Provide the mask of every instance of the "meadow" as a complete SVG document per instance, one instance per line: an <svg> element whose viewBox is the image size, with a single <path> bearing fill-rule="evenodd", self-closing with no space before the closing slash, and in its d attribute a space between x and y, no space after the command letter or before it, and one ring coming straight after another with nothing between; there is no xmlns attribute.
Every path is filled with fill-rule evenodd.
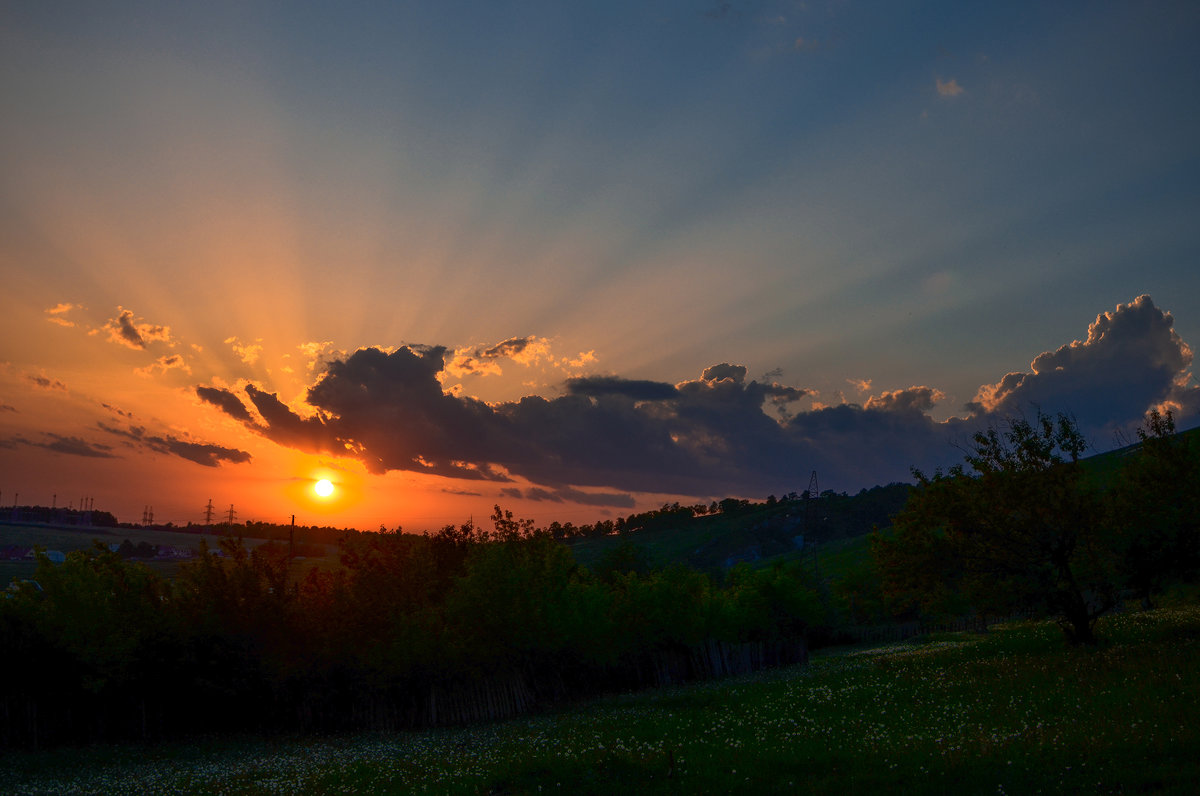
<svg viewBox="0 0 1200 796"><path fill-rule="evenodd" d="M181 744L103 746L6 754L0 767L0 791L14 793L466 793L879 793L1194 793L1200 765L1200 607L1189 605L1104 617L1098 627L1103 640L1097 648L1064 647L1060 630L1051 622L1001 624L985 634L943 634L882 647L829 650L814 655L810 664L662 690L617 695L503 723L427 731L314 737L224 737Z"/></svg>

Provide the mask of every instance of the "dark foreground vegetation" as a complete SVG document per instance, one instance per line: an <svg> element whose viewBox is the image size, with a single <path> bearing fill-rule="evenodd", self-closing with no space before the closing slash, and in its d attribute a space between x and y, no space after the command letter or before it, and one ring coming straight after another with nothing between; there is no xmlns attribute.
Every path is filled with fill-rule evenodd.
<svg viewBox="0 0 1200 796"><path fill-rule="evenodd" d="M8 755L0 766L0 793L489 794L563 794L896 793L916 794L1127 793L1192 794L1200 777L1200 722L1200 610L1194 605L1104 616L1096 629L1105 640L1095 646L1063 646L1058 628L1049 622L999 625L986 634L947 634L879 648L816 654L808 666L779 668L741 677L629 694L506 722L427 731L292 737L233 736L180 744L110 746Z"/></svg>
<svg viewBox="0 0 1200 796"><path fill-rule="evenodd" d="M0 740L8 747L130 739L152 740L208 731L390 729L497 719L580 695L738 673L805 660L805 632L822 610L814 590L799 574L783 567L759 571L742 568L718 589L707 576L679 566L646 573L611 571L601 577L577 566L564 545L497 510L493 532L462 524L432 535L362 534L345 538L337 571L310 570L300 582L290 581L286 546L264 546L248 552L237 540L225 540L222 557L208 551L169 580L104 548L72 552L60 565L41 558L35 579L0 601Z"/></svg>
<svg viewBox="0 0 1200 796"><path fill-rule="evenodd" d="M250 551L237 539L224 539L220 556L209 550L168 578L103 546L72 552L58 565L41 556L34 579L0 597L0 745L27 748L121 740L160 741L213 732L319 733L432 727L501 719L604 693L730 676L804 661L812 648L863 637L863 625L914 628L953 620L986 627L985 614L1054 617L1072 645L1097 646L1097 623L1123 603L1150 606L1165 589L1195 582L1200 562L1200 460L1192 436L1175 435L1171 417L1154 414L1138 446L1113 467L1098 468L1080 460L1083 443L1069 417L1021 419L975 437L964 468L923 476L890 530L880 531L834 574L802 556L738 564L715 573L682 565L654 566L638 544L679 524L755 515L747 532L762 540L793 533L797 509L811 516L813 502L794 495L762 505L730 500L701 511L668 506L616 531L615 547L581 567L559 527L539 528L497 507L489 530L468 523L431 534L349 533L342 536L337 567L312 567L298 577L289 544L264 544ZM875 506L896 492L890 486L867 495Z"/></svg>

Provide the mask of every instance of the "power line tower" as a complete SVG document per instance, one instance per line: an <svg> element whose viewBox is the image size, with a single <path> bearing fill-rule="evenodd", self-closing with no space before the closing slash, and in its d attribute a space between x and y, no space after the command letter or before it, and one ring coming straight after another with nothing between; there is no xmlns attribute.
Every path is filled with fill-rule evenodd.
<svg viewBox="0 0 1200 796"><path fill-rule="evenodd" d="M227 524L232 527L236 516L236 512L234 508L234 504L231 503L227 513Z"/></svg>
<svg viewBox="0 0 1200 796"><path fill-rule="evenodd" d="M817 470L812 470L809 486L804 494L805 502L805 526L806 547L812 550L812 554L814 565L814 573L819 579L819 572L817 563L815 526L814 520L818 507L819 493Z"/></svg>
<svg viewBox="0 0 1200 796"><path fill-rule="evenodd" d="M205 524L211 532L212 521L214 510L212 499L210 498L204 510L205 514Z"/></svg>

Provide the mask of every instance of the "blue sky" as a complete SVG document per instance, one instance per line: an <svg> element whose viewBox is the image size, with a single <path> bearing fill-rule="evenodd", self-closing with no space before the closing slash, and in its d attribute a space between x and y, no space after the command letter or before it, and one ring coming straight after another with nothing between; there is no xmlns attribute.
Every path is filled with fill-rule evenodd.
<svg viewBox="0 0 1200 796"><path fill-rule="evenodd" d="M578 516L685 498L802 490L814 468L832 488L851 490L955 458L950 439L1021 404L968 409L982 388L1087 335L1102 312L1123 337L1072 355L1079 381L1032 391L1047 411L1076 411L1102 450L1152 406L1173 406L1184 426L1196 424L1190 347L1200 338L1200 157L1199 9L1192 3L893 3L847 2L452 3L9 4L0 15L0 91L8 105L0 129L0 274L6 287L0 357L0 505L8 492L96 492L139 508L157 494L175 521L192 520L212 492L280 515L316 471L342 473L347 500L314 508L369 527L379 515L436 525L503 500L531 514ZM317 424L333 410L310 401L308 390L364 349L392 352L443 350L443 370L416 375L398 356L385 361L416 379L435 378L443 399L480 400L510 434L521 422L579 424L576 437L563 432L522 459L442 430L428 449L407 448L355 416L315 430L302 446L270 424L246 385ZM647 463L638 479L588 459L598 416L520 414L520 398L601 400L598 377L722 389L702 374L717 365L739 397L734 415L688 403L702 393L631 403L610 440L663 433L662 478L645 450L612 449ZM366 415L396 428L446 421L386 392ZM883 443L896 448L889 461L856 467L827 449L859 450ZM871 440L900 404L920 415L920 423ZM130 496L114 466L157 485ZM241 417L221 395L237 396L251 420ZM558 461L561 481L532 459ZM740 466L757 456L778 469Z"/></svg>

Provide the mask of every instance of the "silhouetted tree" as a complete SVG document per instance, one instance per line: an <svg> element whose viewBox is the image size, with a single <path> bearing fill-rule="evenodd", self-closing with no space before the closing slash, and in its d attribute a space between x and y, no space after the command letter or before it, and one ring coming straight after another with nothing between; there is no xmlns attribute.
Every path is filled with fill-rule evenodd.
<svg viewBox="0 0 1200 796"><path fill-rule="evenodd" d="M939 471L931 478L917 471L918 487L896 520L894 537L876 539L873 547L883 574L885 592L896 601L924 606L944 606L960 593L978 610L999 611L1020 607L1048 610L1057 616L1068 641L1075 643L1095 643L1094 622L1116 603L1116 584L1113 556L1103 543L1101 503L1094 489L1085 482L1078 460L1086 445L1074 421L1063 414L1053 418L1038 413L1034 422L1012 418L1002 431L994 427L976 434L965 457L970 473L958 464L945 474Z"/></svg>

